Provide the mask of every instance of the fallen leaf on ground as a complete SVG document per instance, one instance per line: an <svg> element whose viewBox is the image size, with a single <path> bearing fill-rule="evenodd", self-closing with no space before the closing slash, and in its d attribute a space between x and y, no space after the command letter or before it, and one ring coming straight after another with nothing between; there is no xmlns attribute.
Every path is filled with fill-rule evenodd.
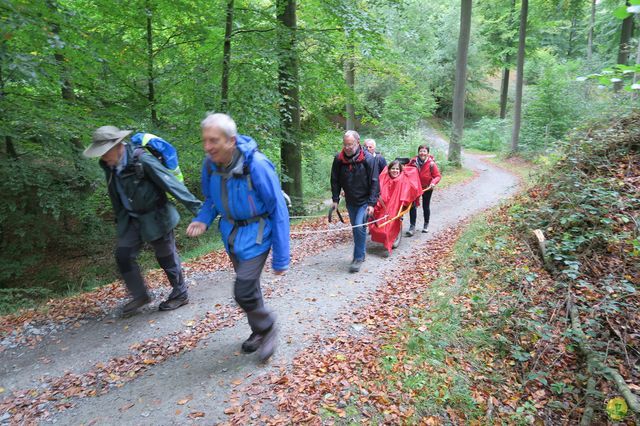
<svg viewBox="0 0 640 426"><path fill-rule="evenodd" d="M180 400L176 403L179 405L184 405L188 403L191 399L192 398L185 398Z"/></svg>
<svg viewBox="0 0 640 426"><path fill-rule="evenodd" d="M119 411L122 412L126 411L131 408L136 404L134 403L129 403L131 404L127 404L119 408Z"/></svg>

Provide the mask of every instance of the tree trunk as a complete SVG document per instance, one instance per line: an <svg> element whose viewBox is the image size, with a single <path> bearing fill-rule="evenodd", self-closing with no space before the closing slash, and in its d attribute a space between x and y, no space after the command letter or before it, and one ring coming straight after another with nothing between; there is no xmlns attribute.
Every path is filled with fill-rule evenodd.
<svg viewBox="0 0 640 426"><path fill-rule="evenodd" d="M355 130L355 107L353 102L353 98L355 93L355 66L354 62L352 58L345 59L344 67L345 79L347 86L349 90L348 97L346 105L346 130Z"/></svg>
<svg viewBox="0 0 640 426"><path fill-rule="evenodd" d="M5 146L6 152L8 157L14 159L18 158L18 156L12 139L11 136L6 135L5 138Z"/></svg>
<svg viewBox="0 0 640 426"><path fill-rule="evenodd" d="M627 65L628 63L630 51L630 47L629 43L633 35L633 24L634 26L633 15L623 20L621 27L621 34L620 38L618 55L617 60L617 64L622 64ZM627 6L629 5L629 2L626 2Z"/></svg>
<svg viewBox="0 0 640 426"><path fill-rule="evenodd" d="M630 48L630 41L633 36L633 29L634 23L633 18L634 14L622 20L621 30L617 60L617 64L627 65L629 60ZM614 85L614 89L617 93L623 86L623 82L615 82ZM629 6L629 2L627 0L626 5Z"/></svg>
<svg viewBox="0 0 640 426"><path fill-rule="evenodd" d="M589 27L588 35L587 54L587 59L589 62L592 60L593 50L593 41L595 21L596 8L596 4L597 0L592 0L590 20Z"/></svg>
<svg viewBox="0 0 640 426"><path fill-rule="evenodd" d="M636 64L640 64L640 43L638 43L636 54ZM640 74L638 73L634 73L633 82L632 84L637 84L640 80ZM637 99L639 90L633 90L633 94L632 97L633 99Z"/></svg>
<svg viewBox="0 0 640 426"><path fill-rule="evenodd" d="M507 54L504 61L505 65L502 75L501 89L500 102L500 118L503 119L507 116L506 115L508 100L509 81L510 73L510 67L511 55ZM514 25L515 4L515 0L512 0L509 18L509 29ZM512 45L512 41L511 38L508 42L509 49Z"/></svg>
<svg viewBox="0 0 640 426"><path fill-rule="evenodd" d="M66 60L64 54L61 49L56 49L54 52L54 59L58 67L60 74L60 89L63 100L72 102L75 101L75 95L71 81L69 77L69 72L66 64ZM56 21L58 13L58 9L55 0L48 0L46 3L47 7L50 9L54 16L50 25L51 31L59 40L60 38L60 25Z"/></svg>
<svg viewBox="0 0 640 426"><path fill-rule="evenodd" d="M568 59L571 55L573 51L573 41L575 33L576 22L577 20L575 16L572 19L569 34L569 35L567 54Z"/></svg>
<svg viewBox="0 0 640 426"><path fill-rule="evenodd" d="M0 43L0 102L0 106L1 106L5 96L4 87L5 87L3 71L3 60L5 53L5 48L6 41L4 38ZM14 159L18 157L11 137L5 134L5 150L8 157Z"/></svg>
<svg viewBox="0 0 640 426"><path fill-rule="evenodd" d="M282 130L281 135L282 139L280 152L282 176L281 177L283 190L290 196L292 203L292 210L297 213L304 212L302 184L302 162L300 136L300 117L298 60L296 48L296 33L297 29L296 14L296 0L277 0L276 4L277 10L277 20L281 24L279 29L280 57L278 75L278 86L281 98L280 113Z"/></svg>
<svg viewBox="0 0 640 426"><path fill-rule="evenodd" d="M151 121L154 127L157 127L159 123L156 107L155 88L154 62L153 39L152 17L153 13L151 4L149 0L146 0L145 4L146 24L147 58L147 68L148 90L148 99L151 115Z"/></svg>
<svg viewBox="0 0 640 426"><path fill-rule="evenodd" d="M528 8L528 0L522 0L521 9L519 35L519 41L517 63L516 88L516 94L514 110L514 119L511 142L511 152L514 153L518 151L519 135L521 124L522 101L523 89L523 77L525 53L526 35Z"/></svg>
<svg viewBox="0 0 640 426"><path fill-rule="evenodd" d="M229 81L231 58L231 37L233 26L234 0L227 0L226 14L225 35L223 50L222 79L221 77L221 99L220 110L225 113L229 113L229 101L228 97Z"/></svg>
<svg viewBox="0 0 640 426"><path fill-rule="evenodd" d="M500 118L505 120L506 115L508 96L509 80L510 72L509 68L505 67L502 73L501 91L500 100Z"/></svg>
<svg viewBox="0 0 640 426"><path fill-rule="evenodd" d="M456 66L454 95L453 102L453 126L448 155L448 161L458 168L461 164L461 142L463 134L465 97L466 73L471 23L472 0L461 0L460 26Z"/></svg>

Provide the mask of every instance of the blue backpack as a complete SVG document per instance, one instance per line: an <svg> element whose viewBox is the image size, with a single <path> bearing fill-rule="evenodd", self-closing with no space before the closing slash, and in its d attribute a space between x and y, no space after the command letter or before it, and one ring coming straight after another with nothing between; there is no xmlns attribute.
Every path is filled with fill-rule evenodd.
<svg viewBox="0 0 640 426"><path fill-rule="evenodd" d="M136 164L140 155L146 150L159 160L180 182L184 182L184 177L180 169L178 162L178 156L177 151L173 145L159 137L149 133L136 133L131 138L132 145L134 148L134 161Z"/></svg>

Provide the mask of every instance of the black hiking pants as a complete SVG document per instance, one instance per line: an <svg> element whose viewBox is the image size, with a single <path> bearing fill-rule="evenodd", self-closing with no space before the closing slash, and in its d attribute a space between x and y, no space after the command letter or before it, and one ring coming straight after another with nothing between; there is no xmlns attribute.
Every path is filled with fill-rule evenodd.
<svg viewBox="0 0 640 426"><path fill-rule="evenodd" d="M422 202L424 221L424 227L428 226L430 218L430 204L433 190L429 190L422 194ZM410 217L410 226L415 228L416 223L417 219L417 209L414 203L411 208L409 213Z"/></svg>
<svg viewBox="0 0 640 426"><path fill-rule="evenodd" d="M131 219L129 226L125 234L118 239L115 255L117 265L129 292L134 299L145 298L148 294L140 268L136 260L143 245L143 241L141 237L139 222L135 219ZM169 298L179 296L188 291L182 272L180 259L176 248L174 232L173 230L162 237L149 243L153 247L158 264L164 271L173 289Z"/></svg>

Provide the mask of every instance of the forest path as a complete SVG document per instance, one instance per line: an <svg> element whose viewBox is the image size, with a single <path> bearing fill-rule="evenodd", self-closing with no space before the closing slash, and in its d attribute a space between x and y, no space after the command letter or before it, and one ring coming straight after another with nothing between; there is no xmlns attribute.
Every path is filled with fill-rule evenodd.
<svg viewBox="0 0 640 426"><path fill-rule="evenodd" d="M367 257L360 274L347 273L353 247L350 239L321 252L304 257L284 276L278 277L266 270L262 279L267 305L278 314L279 342L277 351L267 366L259 364L256 355L240 354L240 344L250 333L245 319L232 300L233 273L229 268L213 273L192 275L191 304L172 312L145 311L128 319L108 317L97 320L86 320L52 335L33 347L20 346L0 353L0 387L4 388L0 405L10 406L12 398L20 397L22 402L40 396L39 404L33 403L26 414L38 412L41 420L61 424L184 424L201 420L208 424L227 421L225 411L238 388L255 379L290 365L292 359L319 336L330 336L337 317L367 302L367 296L396 269L406 263L414 250L423 248L442 231L496 204L514 194L518 188L518 180L514 175L482 161L480 157L468 154L463 156L465 165L476 173L473 180L435 192L433 196L430 232L404 239L390 257L381 245L367 241ZM431 129L424 128L425 139L432 145L446 146L446 142ZM54 383L69 398L52 402L46 398ZM0 411L0 423L19 423L21 416ZM143 369L134 370L119 368L139 356ZM86 394L80 389L85 385L93 390ZM419 212L417 226L421 230L422 220ZM357 326L353 326L353 334L363 331Z"/></svg>

